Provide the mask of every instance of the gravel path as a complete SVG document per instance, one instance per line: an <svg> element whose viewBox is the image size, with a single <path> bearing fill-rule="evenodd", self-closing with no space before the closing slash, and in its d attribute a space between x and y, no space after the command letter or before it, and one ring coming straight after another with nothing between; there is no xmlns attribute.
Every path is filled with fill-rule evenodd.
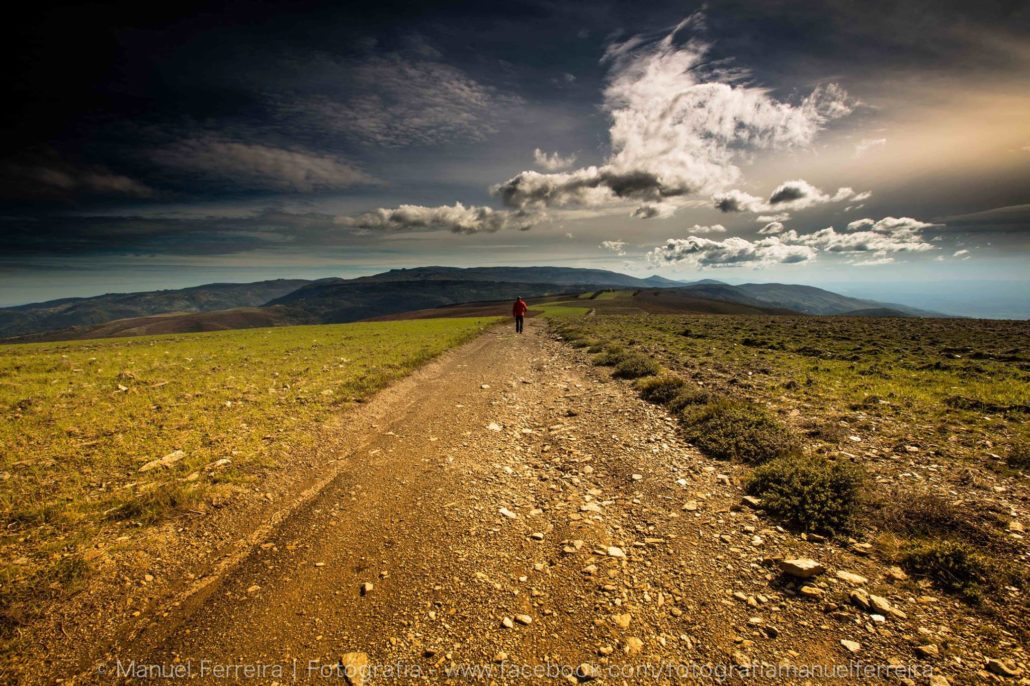
<svg viewBox="0 0 1030 686"><path fill-rule="evenodd" d="M779 669L897 663L925 669L930 663L913 658L912 645L933 642L919 633L910 607L916 599L890 592L887 570L854 553L784 533L742 504L736 466L707 460L679 438L673 419L548 335L542 320L528 320L524 336L497 328L444 358L436 370L392 400L394 412L377 423L340 429L372 433L328 485L276 529L211 591L162 615L160 628L117 648L90 682L169 683L174 669L200 683L339 683L338 664L368 662L367 683L552 683L557 680L609 683L709 683L736 664L759 669L759 683L804 683L807 676ZM828 567L811 598L797 591L801 583L779 576L775 557L813 557ZM886 627L845 600L855 584L886 595L911 614L885 619ZM818 684L861 680L847 670L837 679L814 679ZM840 580L841 569L866 578Z"/></svg>

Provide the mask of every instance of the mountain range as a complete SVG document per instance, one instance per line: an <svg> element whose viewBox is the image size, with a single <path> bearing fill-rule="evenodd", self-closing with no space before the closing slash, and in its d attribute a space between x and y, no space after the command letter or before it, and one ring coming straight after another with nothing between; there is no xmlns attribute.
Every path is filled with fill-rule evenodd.
<svg viewBox="0 0 1030 686"><path fill-rule="evenodd" d="M83 298L69 298L0 309L0 339L37 340L202 331L263 326L347 322L468 303L511 300L516 295L532 298L610 289L652 290L666 294L661 311L784 313L865 316L937 316L930 312L899 305L849 297L810 286L783 284L754 284L732 285L710 279L686 283L656 276L643 279L607 270L554 267L422 267L394 270L353 279L275 280L241 284L210 284L183 289L114 294ZM727 302L740 306L730 311Z"/></svg>

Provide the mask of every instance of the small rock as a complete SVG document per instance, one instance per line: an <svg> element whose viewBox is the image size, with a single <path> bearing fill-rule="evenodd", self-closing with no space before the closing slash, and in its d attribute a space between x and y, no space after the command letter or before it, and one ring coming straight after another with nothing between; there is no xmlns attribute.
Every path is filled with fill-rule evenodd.
<svg viewBox="0 0 1030 686"><path fill-rule="evenodd" d="M860 575L844 570L839 570L836 574L837 578L847 581L854 584L859 585L867 583L868 579Z"/></svg>
<svg viewBox="0 0 1030 686"><path fill-rule="evenodd" d="M931 675L929 682L929 686L951 686L950 682L945 676L941 675Z"/></svg>
<svg viewBox="0 0 1030 686"><path fill-rule="evenodd" d="M491 431L498 432L502 431L502 427L495 422L490 422L486 428Z"/></svg>
<svg viewBox="0 0 1030 686"><path fill-rule="evenodd" d="M261 589L261 587L260 586L255 584L248 587L246 591L249 595L255 593Z"/></svg>
<svg viewBox="0 0 1030 686"><path fill-rule="evenodd" d="M511 519L515 519L518 515L505 507L501 507L498 511L501 515L507 518Z"/></svg>
<svg viewBox="0 0 1030 686"><path fill-rule="evenodd" d="M523 625L527 625L531 624L533 620L531 616L524 614L519 614L515 616L515 621Z"/></svg>
<svg viewBox="0 0 1030 686"><path fill-rule="evenodd" d="M348 686L363 686L367 674L368 656L365 652L352 652L341 655L340 660L341 670Z"/></svg>
<svg viewBox="0 0 1030 686"><path fill-rule="evenodd" d="M858 642L845 639L841 639L840 643L845 649L852 653L856 653L860 651L861 646Z"/></svg>
<svg viewBox="0 0 1030 686"><path fill-rule="evenodd" d="M915 652L920 658L927 659L935 658L939 656L939 648L934 644L927 644L915 647Z"/></svg>
<svg viewBox="0 0 1030 686"><path fill-rule="evenodd" d="M746 495L742 497L742 504L753 509L760 509L762 506L762 502L760 498L754 496Z"/></svg>
<svg viewBox="0 0 1030 686"><path fill-rule="evenodd" d="M512 619L508 617L504 617L502 620L502 626L509 629L514 627L514 623Z"/></svg>
<svg viewBox="0 0 1030 686"><path fill-rule="evenodd" d="M508 654L502 651L499 652L494 655L494 662L499 663L505 662L508 658Z"/></svg>
<svg viewBox="0 0 1030 686"><path fill-rule="evenodd" d="M908 574L898 566L890 566L887 571L887 575L890 579L898 581L903 581L908 579Z"/></svg>
<svg viewBox="0 0 1030 686"><path fill-rule="evenodd" d="M643 479L643 475L638 473L635 473L631 475L632 480L635 481L639 481Z"/></svg>
<svg viewBox="0 0 1030 686"><path fill-rule="evenodd" d="M803 596L811 598L818 598L824 596L824 591L816 586L810 585L804 585L799 589L799 593Z"/></svg>
<svg viewBox="0 0 1030 686"><path fill-rule="evenodd" d="M824 566L813 560L806 558L796 558L780 560L779 565L782 572L793 577L805 579L813 577L822 574L826 571Z"/></svg>
<svg viewBox="0 0 1030 686"><path fill-rule="evenodd" d="M620 548L616 546L611 546L607 548L607 555L611 557L620 558L625 558L626 556L625 552Z"/></svg>
<svg viewBox="0 0 1030 686"><path fill-rule="evenodd" d="M600 670L594 665L587 663L582 663L576 668L575 675L578 681L583 682L594 680L600 677Z"/></svg>
<svg viewBox="0 0 1030 686"><path fill-rule="evenodd" d="M613 622L619 627L624 629L629 628L632 620L632 615L629 613L622 614L613 614L612 617Z"/></svg>
<svg viewBox="0 0 1030 686"><path fill-rule="evenodd" d="M369 582L363 582L360 587L360 595L364 596L370 593L374 588L373 583Z"/></svg>
<svg viewBox="0 0 1030 686"><path fill-rule="evenodd" d="M872 544L868 543L854 543L851 548L853 552L859 555L866 556L870 554L872 550Z"/></svg>
<svg viewBox="0 0 1030 686"><path fill-rule="evenodd" d="M988 672L1005 677L1014 677L1019 675L1022 671L1002 660L990 658L986 660L985 667Z"/></svg>
<svg viewBox="0 0 1030 686"><path fill-rule="evenodd" d="M687 511L696 511L699 506L697 500L689 500L683 505L682 510Z"/></svg>
<svg viewBox="0 0 1030 686"><path fill-rule="evenodd" d="M531 534L530 538L537 541L542 541L544 538L544 534L540 532L535 532Z"/></svg>
<svg viewBox="0 0 1030 686"><path fill-rule="evenodd" d="M630 656L636 655L642 652L643 648L643 644L642 640L636 637L630 637L626 639L624 647L624 652Z"/></svg>
<svg viewBox="0 0 1030 686"><path fill-rule="evenodd" d="M889 601L885 598L881 596L870 594L869 599L870 604L873 609L882 614L892 614L893 609Z"/></svg>
<svg viewBox="0 0 1030 686"><path fill-rule="evenodd" d="M864 591L856 589L850 592L849 597L852 603L861 609L867 611L872 608L869 594Z"/></svg>
<svg viewBox="0 0 1030 686"><path fill-rule="evenodd" d="M160 458L148 462L139 468L139 472L146 472L156 468L163 467L167 468L170 467L185 457L185 452L182 450L176 450Z"/></svg>

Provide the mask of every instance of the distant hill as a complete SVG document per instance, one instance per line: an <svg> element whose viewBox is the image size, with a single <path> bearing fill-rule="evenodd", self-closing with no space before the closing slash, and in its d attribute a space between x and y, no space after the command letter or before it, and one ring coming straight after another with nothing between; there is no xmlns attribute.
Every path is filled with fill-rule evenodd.
<svg viewBox="0 0 1030 686"><path fill-rule="evenodd" d="M571 284L557 283L489 281L474 279L468 280L418 279L413 281L391 280L379 281L365 278L331 283L309 284L268 304L289 308L321 323L337 323L458 304L500 300L513 300L518 295L529 298L575 292L603 287L611 284Z"/></svg>
<svg viewBox="0 0 1030 686"><path fill-rule="evenodd" d="M861 317L911 317L912 315L899 310L886 307L881 307L877 308L872 308L856 310L845 312L840 316Z"/></svg>
<svg viewBox="0 0 1030 686"><path fill-rule="evenodd" d="M643 287L659 285L678 286L678 282L656 276L643 279L607 270L559 267L479 267L465 268L443 267L421 267L408 269L395 269L375 275L348 280L347 283L381 282L409 282L432 281L463 282L476 281L481 282L538 284L574 286Z"/></svg>
<svg viewBox="0 0 1030 686"><path fill-rule="evenodd" d="M889 309L895 312L892 316L939 316L943 315L905 306L849 297L811 286L773 283L767 284L750 283L736 286L717 282L690 285L677 290L688 291L702 297L751 305L782 308L804 314L821 315L840 315L868 310Z"/></svg>
<svg viewBox="0 0 1030 686"><path fill-rule="evenodd" d="M181 313L208 312L235 308L260 306L312 282L305 280L272 280L241 284L217 283L182 289L101 295L87 298L69 298L0 309L0 338L9 338L65 329L86 329L115 320L175 312Z"/></svg>
<svg viewBox="0 0 1030 686"><path fill-rule="evenodd" d="M205 331L264 326L347 322L459 305L511 300L517 295L535 298L592 291L633 290L635 303L609 303L604 310L626 306L649 312L765 313L799 313L820 315L877 316L941 316L904 306L849 297L810 286L783 284L755 284L733 285L710 279L685 283L654 275L645 279L606 270L557 267L421 267L395 270L353 279L279 280L240 284L211 284L184 289L104 295L90 298L72 298L0 309L0 338L8 340L41 340Z"/></svg>

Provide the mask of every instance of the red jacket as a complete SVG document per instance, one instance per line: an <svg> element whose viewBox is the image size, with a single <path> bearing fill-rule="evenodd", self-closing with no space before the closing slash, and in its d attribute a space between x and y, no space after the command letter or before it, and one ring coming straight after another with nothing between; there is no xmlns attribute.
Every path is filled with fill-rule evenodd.
<svg viewBox="0 0 1030 686"><path fill-rule="evenodd" d="M513 316L518 317L526 316L525 315L528 310L528 306L525 301L520 298L515 301L513 308Z"/></svg>

